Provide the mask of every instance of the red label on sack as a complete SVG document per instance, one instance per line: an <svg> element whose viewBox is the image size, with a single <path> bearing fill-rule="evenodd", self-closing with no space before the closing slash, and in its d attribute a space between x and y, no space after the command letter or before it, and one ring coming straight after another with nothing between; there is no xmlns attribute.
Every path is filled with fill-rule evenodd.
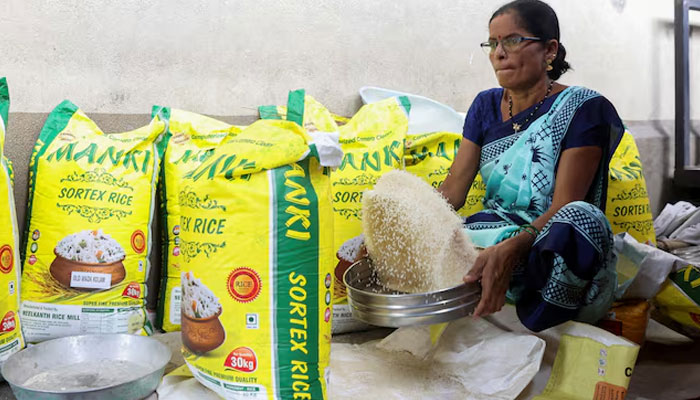
<svg viewBox="0 0 700 400"><path fill-rule="evenodd" d="M136 282L130 282L124 290L122 294L123 297L128 297L136 299L139 299L141 296L141 290L140 285Z"/></svg>
<svg viewBox="0 0 700 400"><path fill-rule="evenodd" d="M240 347L233 350L228 356L223 366L234 370L247 373L254 372L257 368L257 358L253 350L247 347Z"/></svg>
<svg viewBox="0 0 700 400"><path fill-rule="evenodd" d="M13 331L16 327L16 323L15 314L13 311L8 311L5 315L0 323L0 333L5 333Z"/></svg>

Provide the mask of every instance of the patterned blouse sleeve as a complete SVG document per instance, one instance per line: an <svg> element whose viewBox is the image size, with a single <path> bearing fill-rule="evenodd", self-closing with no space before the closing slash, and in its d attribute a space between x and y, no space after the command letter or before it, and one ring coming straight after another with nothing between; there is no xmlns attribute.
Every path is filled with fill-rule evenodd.
<svg viewBox="0 0 700 400"><path fill-rule="evenodd" d="M623 124L613 105L604 96L598 96L583 103L574 116L562 142L562 150L570 148L589 146L594 146L605 148L609 141L611 129L622 128Z"/></svg>

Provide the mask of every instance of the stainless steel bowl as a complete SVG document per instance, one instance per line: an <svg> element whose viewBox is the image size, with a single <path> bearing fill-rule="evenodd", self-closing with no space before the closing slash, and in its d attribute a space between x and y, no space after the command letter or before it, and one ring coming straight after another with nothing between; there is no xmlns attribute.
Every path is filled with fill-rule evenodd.
<svg viewBox="0 0 700 400"><path fill-rule="evenodd" d="M480 299L481 290L478 284L464 284L432 292L413 294L401 293L384 288L380 283L373 269L369 258L363 258L350 266L343 276L343 280L347 288L348 301L354 318L373 325L387 327L396 327L442 323L469 315L474 311Z"/></svg>
<svg viewBox="0 0 700 400"><path fill-rule="evenodd" d="M165 369L172 355L168 347L153 338L122 334L102 334L74 336L46 341L25 349L10 356L2 366L2 374L11 387L17 399L45 399L49 400L66 399L137 400L149 396L159 384ZM25 385L29 379L53 374L65 378L66 388L38 389L32 385ZM110 367L115 365L136 366L124 374L111 373ZM75 366L85 366L100 365L90 371L82 371Z"/></svg>

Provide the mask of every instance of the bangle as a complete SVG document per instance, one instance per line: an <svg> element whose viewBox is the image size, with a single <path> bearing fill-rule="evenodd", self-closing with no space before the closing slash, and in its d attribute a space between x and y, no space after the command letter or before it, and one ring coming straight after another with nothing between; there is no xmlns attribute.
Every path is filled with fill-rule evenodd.
<svg viewBox="0 0 700 400"><path fill-rule="evenodd" d="M531 235L536 239L540 232L537 228L530 224L525 224L521 226L520 226L516 232L516 234L524 231Z"/></svg>

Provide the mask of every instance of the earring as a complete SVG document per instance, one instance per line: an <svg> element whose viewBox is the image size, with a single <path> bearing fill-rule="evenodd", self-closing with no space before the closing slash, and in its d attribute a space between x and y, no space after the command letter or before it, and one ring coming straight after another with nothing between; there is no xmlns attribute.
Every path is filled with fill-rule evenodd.
<svg viewBox="0 0 700 400"><path fill-rule="evenodd" d="M552 64L551 66L552 60L550 59L549 58L546 62L547 65L546 70L547 71L552 71L553 69Z"/></svg>

